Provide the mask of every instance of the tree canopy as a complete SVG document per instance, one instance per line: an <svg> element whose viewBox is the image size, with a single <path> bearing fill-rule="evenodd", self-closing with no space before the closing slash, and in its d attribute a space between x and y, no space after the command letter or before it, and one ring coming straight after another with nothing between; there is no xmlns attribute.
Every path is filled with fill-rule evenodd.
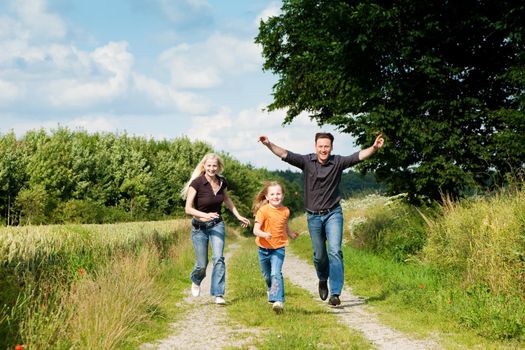
<svg viewBox="0 0 525 350"><path fill-rule="evenodd" d="M213 151L210 145L200 141L192 142L187 138L156 141L124 134L100 133L89 134L84 131L72 131L66 128L59 128L48 133L43 129L30 131L18 140L12 132L0 136L0 221L8 225L20 224L75 223L104 223L122 221L159 219L184 215L184 201L179 194L195 167L205 154ZM250 217L252 201L266 179L279 179L294 193L299 191L299 185L290 183L285 179L264 169L257 169L244 164L227 154L222 154L225 165L225 174L229 184L228 191L239 211ZM287 196L285 204L296 214L303 210L301 196Z"/></svg>
<svg viewBox="0 0 525 350"><path fill-rule="evenodd" d="M286 122L290 122L301 113L306 112L320 124L331 124L354 136L359 145L370 146L377 132L382 132L386 138L386 147L362 165L364 170L374 170L379 180L387 182L391 191L438 198L444 193L456 196L478 188L501 184L508 175L524 169L525 151L525 5L522 1L490 0L441 1L399 0L389 1L359 0L283 0L282 13L261 22L256 42L263 46L264 68L277 74L278 80L273 89L273 100L268 109L287 109Z"/></svg>

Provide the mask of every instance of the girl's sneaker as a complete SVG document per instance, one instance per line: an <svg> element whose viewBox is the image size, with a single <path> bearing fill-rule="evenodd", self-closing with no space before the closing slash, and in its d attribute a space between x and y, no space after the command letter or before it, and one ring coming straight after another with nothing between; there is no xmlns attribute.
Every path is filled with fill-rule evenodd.
<svg viewBox="0 0 525 350"><path fill-rule="evenodd" d="M221 296L217 296L215 299L215 303L218 305L224 305L226 304L225 299Z"/></svg>
<svg viewBox="0 0 525 350"><path fill-rule="evenodd" d="M273 304L272 308L275 313L281 313L283 311L284 307L284 303L279 301L275 301Z"/></svg>

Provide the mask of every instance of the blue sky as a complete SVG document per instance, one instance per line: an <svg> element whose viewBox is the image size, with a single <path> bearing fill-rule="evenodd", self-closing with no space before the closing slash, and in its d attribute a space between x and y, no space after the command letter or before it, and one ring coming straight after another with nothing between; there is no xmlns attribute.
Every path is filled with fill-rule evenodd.
<svg viewBox="0 0 525 350"><path fill-rule="evenodd" d="M20 137L28 130L38 128L54 129L59 125L94 132L120 132L157 139L171 139L184 136L209 142L216 150L228 152L239 160L270 169L292 169L256 142L258 136L264 134L279 145L299 153L313 152L313 135L321 129L304 115L283 128L284 111L266 112L262 109L271 102L272 86L278 79L269 72L262 72L261 48L253 43L260 20L279 13L280 1L246 0L188 0L1 0L0 8L0 134L13 130ZM340 134L330 126L321 130L335 132L334 153L349 154L357 149L349 135Z"/></svg>

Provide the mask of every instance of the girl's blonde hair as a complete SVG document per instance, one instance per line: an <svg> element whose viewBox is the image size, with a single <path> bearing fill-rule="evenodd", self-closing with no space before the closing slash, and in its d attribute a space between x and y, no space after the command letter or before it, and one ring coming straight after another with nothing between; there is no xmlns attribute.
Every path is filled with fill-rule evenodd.
<svg viewBox="0 0 525 350"><path fill-rule="evenodd" d="M257 211L264 205L268 203L266 196L268 192L269 187L275 186L279 186L281 189L284 196L285 192L285 188L280 182L276 181L268 181L263 184L263 188L259 191L254 200L253 203L252 211L254 216L256 216Z"/></svg>
<svg viewBox="0 0 525 350"><path fill-rule="evenodd" d="M203 157L194 170L188 182L185 184L180 193L182 198L186 200L188 190L190 185L192 181L201 175L205 173L205 169L204 167L205 163L209 160L217 160L218 168L218 175L224 170L224 164L221 158L217 154L213 153L208 153Z"/></svg>

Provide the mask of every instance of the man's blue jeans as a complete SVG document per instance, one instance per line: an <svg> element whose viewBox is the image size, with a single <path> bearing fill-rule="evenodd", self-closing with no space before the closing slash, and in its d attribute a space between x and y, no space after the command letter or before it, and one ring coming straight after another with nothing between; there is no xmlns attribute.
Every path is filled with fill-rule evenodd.
<svg viewBox="0 0 525 350"><path fill-rule="evenodd" d="M330 291L330 295L340 295L343 287L344 279L344 272L343 255L341 250L343 229L343 218L341 206L337 206L335 209L324 215L318 215L307 213L307 219L308 227L314 252L314 257L313 259L319 281L329 281Z"/></svg>
<svg viewBox="0 0 525 350"><path fill-rule="evenodd" d="M277 301L284 302L284 286L282 272L282 267L285 256L285 248L271 249L259 247L258 253L261 270L267 286L268 294L268 301L273 302Z"/></svg>
<svg viewBox="0 0 525 350"><path fill-rule="evenodd" d="M224 249L225 231L224 222L220 222L210 228L198 228L192 227L192 240L196 259L193 271L191 272L190 277L193 283L200 285L206 274L206 269L208 262L208 242L210 243L212 251L212 262L213 266L211 280L211 287L210 294L214 296L224 296L225 290L225 260L223 254Z"/></svg>

